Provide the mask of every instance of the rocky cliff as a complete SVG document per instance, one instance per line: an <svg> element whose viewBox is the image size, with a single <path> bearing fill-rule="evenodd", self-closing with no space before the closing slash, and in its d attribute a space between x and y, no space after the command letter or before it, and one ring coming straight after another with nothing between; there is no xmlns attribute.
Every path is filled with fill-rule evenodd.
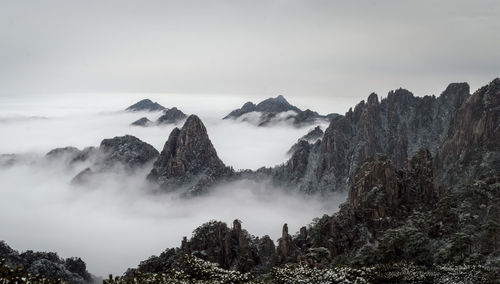
<svg viewBox="0 0 500 284"><path fill-rule="evenodd" d="M148 176L148 179L164 188L171 189L175 186L188 186L190 193L199 193L209 185L232 172L219 158L208 136L206 128L197 116L190 115L181 129L175 128L171 133L163 149Z"/></svg>
<svg viewBox="0 0 500 284"><path fill-rule="evenodd" d="M451 122L450 128L447 137L441 145L439 149L436 161L436 167L439 169L438 174L438 183L448 186L451 186L471 181L483 175L500 174L500 78L497 78L489 84L479 89L463 103L456 113Z"/></svg>
<svg viewBox="0 0 500 284"><path fill-rule="evenodd" d="M378 153L385 153L396 168L401 168L406 166L407 159L413 155L421 148L428 148L432 156L436 154L439 147L446 137L452 120L455 113L461 105L469 96L469 86L465 83L455 83L449 85L439 97L432 96L416 97L408 91L403 89L392 91L380 103L377 95L373 93L368 97L367 102L363 101L344 115L333 118L325 132L320 144L315 153L309 153L310 159L302 163L303 169L298 171L305 175L295 177L300 180L299 185L305 191L324 191L347 190L349 179L367 158ZM277 168L274 175L279 180L286 180L290 174L285 170ZM303 151L303 146L297 151ZM297 172L297 168L292 169Z"/></svg>
<svg viewBox="0 0 500 284"><path fill-rule="evenodd" d="M286 223L282 229L282 235L275 246L267 236L260 238L251 237L246 231L242 230L240 222L236 220L230 230L224 223L212 221L195 230L191 239L184 238L180 248L167 250L158 257L153 257L142 263L133 271L158 273L173 268L184 270L181 258L188 253L208 261L219 264L221 268L251 273L258 276L267 275L272 268L289 263L296 263L320 269L340 264L360 266L410 262L428 267L445 263L449 265L474 264L487 265L483 273L487 279L494 279L500 265L496 259L500 251L500 240L497 236L500 229L496 221L500 216L500 177L492 176L461 186L453 191L441 190L434 185L435 172L433 159L428 149L421 149L408 161L404 169L398 170L385 155L376 155L366 160L351 179L348 201L341 206L339 212L316 219L310 224L301 228L299 233L290 236Z"/></svg>
<svg viewBox="0 0 500 284"><path fill-rule="evenodd" d="M184 239L180 248L168 250L163 254L161 269L172 268L174 263L182 268L181 255L192 254L228 269L251 272L255 275L267 275L275 266L296 263L320 269L337 265L363 266L409 262L434 269L440 265L481 265L480 282L499 278L500 227L497 221L500 217L500 178L498 149L499 145L499 78L495 80L470 96L467 83L452 84L438 97L415 98L410 92L400 89L390 93L388 97L379 102L377 95L371 94L366 103L362 102L343 116L333 119L321 140L311 143L301 140L289 161L283 165L272 169L262 169L252 174L274 176L278 182L291 182L322 190L322 186L331 190L348 186L348 198L337 213L318 218L294 235L289 234L286 223L282 229L282 235L276 246L267 238L257 239L241 233L240 223L236 222L231 230L223 223L213 221L197 229L190 240Z"/></svg>
<svg viewBox="0 0 500 284"><path fill-rule="evenodd" d="M323 137L324 133L320 126L316 126L315 128L311 130L305 135L298 139L297 143L293 144L292 146L287 153L291 155L292 154L298 149L298 144L299 146L300 141L305 141L312 144L319 140Z"/></svg>

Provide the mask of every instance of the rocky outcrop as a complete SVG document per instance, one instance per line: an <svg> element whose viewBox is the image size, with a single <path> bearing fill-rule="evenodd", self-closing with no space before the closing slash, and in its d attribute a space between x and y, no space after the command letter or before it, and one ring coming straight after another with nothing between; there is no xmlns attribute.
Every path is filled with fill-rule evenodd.
<svg viewBox="0 0 500 284"><path fill-rule="evenodd" d="M292 105L281 95L274 98L269 98L261 102L256 105L250 101L246 103L239 109L234 110L222 119L236 119L241 118L245 121L252 122L259 126L269 126L282 121L288 121L294 125L299 127L316 123L320 120L329 120L337 114L329 114L328 116L324 116L308 109L304 111L301 110L297 107ZM254 112L260 116L256 122L251 119L244 118L244 115Z"/></svg>
<svg viewBox="0 0 500 284"><path fill-rule="evenodd" d="M4 241L0 241L0 258L5 260L4 264L12 268L23 267L26 272L35 275L39 275L48 278L55 278L72 283L93 283L92 277L86 269L86 265L84 261L76 257L64 259L60 258L56 253L50 252L36 252L29 250L21 253L9 247Z"/></svg>
<svg viewBox="0 0 500 284"><path fill-rule="evenodd" d="M118 167L128 172L131 172L152 162L158 157L159 152L152 146L131 135L126 135L103 140L98 148L92 147L88 147L82 150L70 147L54 149L46 155L52 159L59 157L63 157L70 165L74 165L78 162L85 162L87 166L72 179L72 184L84 184L92 179L93 174L107 171L114 167Z"/></svg>
<svg viewBox="0 0 500 284"><path fill-rule="evenodd" d="M348 203L354 208L361 210L364 217L368 220L381 220L387 217L392 217L396 219L400 219L411 210L419 206L432 206L438 199L438 192L433 183L434 179L433 160L430 153L427 149L422 149L408 162L407 171L398 170L394 167L389 159L385 155L379 154L363 163L351 180L348 196Z"/></svg>
<svg viewBox="0 0 500 284"><path fill-rule="evenodd" d="M162 116L157 119L156 124L174 124L178 123L183 120L186 119L187 115L175 107L172 108L164 111Z"/></svg>
<svg viewBox="0 0 500 284"><path fill-rule="evenodd" d="M143 117L137 120L132 123L131 122L131 126L136 126L145 127L149 126L153 124L153 122L146 117Z"/></svg>
<svg viewBox="0 0 500 284"><path fill-rule="evenodd" d="M500 174L500 78L497 78L486 86L482 87L466 100L457 111L451 123L447 138L442 144L439 149L436 161L436 167L438 170L438 182L449 187L476 179L483 175Z"/></svg>
<svg viewBox="0 0 500 284"><path fill-rule="evenodd" d="M188 240L185 236L182 241L180 248L166 250L158 257L154 256L145 261L141 262L137 269L130 270L126 273L132 276L134 271L152 273L164 272L172 268L177 268L181 263L181 258L186 254L192 254L204 260L219 264L221 268L247 272L251 271L260 272L266 271L275 264L276 258L276 253L273 241L267 236L260 238L255 238L242 228L240 220L234 220L232 228L229 228L225 223L217 221L211 221L202 225L193 231L193 236Z"/></svg>
<svg viewBox="0 0 500 284"><path fill-rule="evenodd" d="M294 125L299 126L309 125L317 123L320 120L327 120L327 116L323 116L316 112L309 109L306 109L306 110L298 112L298 114L297 115L293 117L293 121Z"/></svg>
<svg viewBox="0 0 500 284"><path fill-rule="evenodd" d="M284 224L282 230L282 235L280 239L278 239L278 245L276 250L278 258L279 263L284 263L295 262L297 257L295 245L293 242L291 235L288 234L288 228L287 224Z"/></svg>
<svg viewBox="0 0 500 284"><path fill-rule="evenodd" d="M311 188L333 188L340 184L349 185L347 202L341 205L337 213L317 218L309 226L301 228L299 233L291 236L285 223L276 249L267 240L258 245L251 237L241 241L234 236L232 243L235 251L244 248L258 248L244 251L245 259L252 259L246 267L227 265L224 245L228 229L216 221L194 234L203 237L193 243L200 244L195 250L175 250L179 252L194 254L233 269L267 274L270 268L279 264L299 262L317 268L335 265L366 265L409 262L428 267L444 264L478 264L487 267L490 279L498 279L500 247L498 220L500 216L500 181L498 148L499 78L470 96L467 83L450 84L440 97L415 97L408 91L401 89L391 92L387 98L379 102L377 95L373 94L345 115L334 118L322 138L313 144L301 140L288 163L272 169L260 169L254 174L273 175L278 182L295 181ZM241 230L239 222L232 227L236 233ZM186 238L180 248L186 248L189 242ZM261 260L265 250L267 261Z"/></svg>
<svg viewBox="0 0 500 284"><path fill-rule="evenodd" d="M315 128L311 130L305 135L298 139L297 143L296 143L289 149L287 153L291 155L299 148L299 144L301 141L305 141L312 144L319 140L323 137L324 133L320 126L316 126Z"/></svg>
<svg viewBox="0 0 500 284"><path fill-rule="evenodd" d="M111 165L119 162L129 168L133 168L144 165L149 162L153 161L160 153L152 146L131 135L126 135L103 140L98 148L104 156L102 163L107 165Z"/></svg>
<svg viewBox="0 0 500 284"><path fill-rule="evenodd" d="M421 148L428 148L431 154L436 155L439 146L445 139L454 114L469 95L469 86L465 83L455 83L449 85L445 91L437 98L433 96L416 97L407 90L401 89L390 92L386 98L379 102L377 95L373 93L368 97L367 102L363 101L344 115L333 118L322 139L321 144L315 152L310 154L311 160L301 164L306 168L298 172L307 172L311 173L302 177L299 184L303 191L326 191L347 190L349 179L361 165L363 161L377 153L385 153L396 169L406 167L407 159L416 153ZM285 180L290 174L282 169L275 169L275 177L279 180Z"/></svg>
<svg viewBox="0 0 500 284"><path fill-rule="evenodd" d="M151 111L149 112L157 111L161 111L166 110L166 108L156 102L152 102L152 101L148 99L144 99L126 108L126 111Z"/></svg>
<svg viewBox="0 0 500 284"><path fill-rule="evenodd" d="M433 157L427 149L420 149L407 163L405 168L398 170L385 155L378 154L366 160L351 179L348 201L341 206L339 212L316 219L308 227L302 227L297 235L290 235L286 223L282 229L282 235L276 247L268 237L254 238L241 228L241 223L236 220L231 230L223 222L211 221L195 230L191 239L184 238L180 248L167 250L158 257L153 257L139 265L137 271L148 272L153 267L159 268L154 272L164 272L171 268L182 265L179 259L185 254L191 254L208 261L217 263L223 268L245 272L249 271L256 275L266 275L272 267L288 263L299 263L317 268L331 267L337 265L363 265L386 264L397 262L410 262L420 265L431 266L445 263L456 265L464 263L486 265L489 271L497 271L500 264L495 260L500 252L500 240L497 236L500 229L496 221L500 216L500 176L490 176L460 187L455 191L439 190L433 183L435 176Z"/></svg>
<svg viewBox="0 0 500 284"><path fill-rule="evenodd" d="M237 118L247 113L251 112L256 111L257 106L252 102L247 102L240 108L232 111L227 115L222 119Z"/></svg>
<svg viewBox="0 0 500 284"><path fill-rule="evenodd" d="M194 115L189 116L184 125L181 129L175 128L171 133L163 149L148 176L149 180L160 185L164 188L169 188L176 186L184 185L188 187L188 191L192 193L199 193L208 186L224 176L231 174L232 170L224 165L224 164L219 158L209 138L205 127L199 118Z"/></svg>
<svg viewBox="0 0 500 284"><path fill-rule="evenodd" d="M320 126L316 126L316 127L307 133L307 134L300 138L300 140L304 140L310 142L310 143L314 143L315 142L323 137L324 133Z"/></svg>

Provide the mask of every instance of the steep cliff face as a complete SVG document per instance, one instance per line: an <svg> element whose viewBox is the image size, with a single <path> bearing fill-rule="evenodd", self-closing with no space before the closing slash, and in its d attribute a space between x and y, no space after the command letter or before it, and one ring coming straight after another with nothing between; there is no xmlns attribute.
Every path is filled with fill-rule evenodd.
<svg viewBox="0 0 500 284"><path fill-rule="evenodd" d="M164 272L171 268L182 268L181 257L188 253L208 261L217 263L223 268L260 275L269 273L271 268L288 263L301 263L315 268L331 267L337 264L352 265L365 265L384 264L404 261L429 266L446 263L457 264L471 263L489 265L489 271L499 271L497 257L500 252L499 226L497 221L500 216L500 177L491 176L460 187L454 191L439 190L434 185L435 172L433 158L428 150L420 149L407 163L405 168L398 170L385 155L376 155L366 160L351 179L348 201L342 205L338 212L330 216L326 215L313 221L309 226L301 228L299 233L291 236L285 223L282 229L282 234L275 247L270 237L254 238L243 229L236 219L231 230L222 222L212 221L203 225L194 231L191 239L184 238L180 248L167 250L158 257L153 257L141 263L136 270L142 272ZM494 272L487 277L496 277Z"/></svg>
<svg viewBox="0 0 500 284"><path fill-rule="evenodd" d="M291 236L285 223L276 249L270 239L241 238L241 227L235 223L232 230L217 222L202 227L190 241L185 240L175 255L191 253L235 270L267 273L271 267L281 264L299 262L317 268L338 264L365 265L410 262L430 267L442 264L478 264L486 266L490 279L498 279L500 247L498 220L500 216L500 163L499 147L500 79L496 79L470 97L468 84L450 84L440 97L415 97L408 91L400 89L390 93L388 97L380 102L375 94L371 94L366 103L362 102L343 116L333 118L322 139L313 144L301 140L289 161L282 166L259 170L253 174L272 175L280 182L290 182L303 185L303 189L334 190L349 187L347 202L341 205L339 212L316 219L307 227L301 228L300 233ZM231 265L234 255L242 257L244 265Z"/></svg>
<svg viewBox="0 0 500 284"><path fill-rule="evenodd" d="M333 118L322 139L320 147L315 154L310 156L317 159L303 164L309 166L315 164L315 175L305 175L299 183L304 191L324 191L347 190L349 179L367 158L379 153L385 153L396 169L406 167L407 159L416 153L421 148L426 148L434 155L448 132L450 122L455 112L469 95L469 86L465 83L455 83L449 85L445 91L437 98L433 96L416 97L407 90L401 89L390 92L386 98L379 102L377 95L373 93L369 96L367 102L362 101L355 108L348 111L345 115Z"/></svg>
<svg viewBox="0 0 500 284"><path fill-rule="evenodd" d="M483 175L500 174L500 78L497 78L489 84L481 88L471 96L461 105L451 123L450 129L447 137L439 149L436 161L436 167L438 170L438 183L448 186L452 186L475 179Z"/></svg>
<svg viewBox="0 0 500 284"><path fill-rule="evenodd" d="M407 170L396 170L387 156L379 154L363 163L351 180L351 183L348 195L348 203L354 208L359 209L366 220L379 220L389 217L400 219L410 212L413 208L431 206L438 200L438 191L433 183L434 179L433 160L430 153L427 149L421 149L408 163Z"/></svg>
<svg viewBox="0 0 500 284"><path fill-rule="evenodd" d="M160 155L154 164L153 168L148 176L149 180L157 183L166 188L173 185L187 184L193 193L201 191L207 186L218 179L231 173L231 169L227 168L219 158L209 138L205 127L199 118L194 115L190 115L181 129L175 128L171 133Z"/></svg>
<svg viewBox="0 0 500 284"><path fill-rule="evenodd" d="M323 137L324 133L320 126L316 126L315 128L311 130L305 135L298 139L297 143L296 143L289 149L287 153L291 155L295 154L294 153L298 148L301 141L305 141L312 144L319 140Z"/></svg>

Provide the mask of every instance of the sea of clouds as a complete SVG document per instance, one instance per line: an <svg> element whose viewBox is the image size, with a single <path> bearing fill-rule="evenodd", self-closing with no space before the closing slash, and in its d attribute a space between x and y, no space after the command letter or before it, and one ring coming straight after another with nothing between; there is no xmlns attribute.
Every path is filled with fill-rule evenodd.
<svg viewBox="0 0 500 284"><path fill-rule="evenodd" d="M220 220L230 224L236 218L242 220L244 228L256 236L269 235L275 240L280 237L282 224L287 223L292 233L311 222L313 218L334 212L346 196L338 196L328 199L294 193L291 189L273 186L267 181L241 180L220 185L207 195L190 199L179 198L177 194L149 194L144 179L150 169L150 165L133 173L116 172L112 171L98 176L99 181L86 187L75 187L70 185L71 178L82 169L83 165L70 167L62 161L50 161L43 159L44 154L55 147L74 146L80 148L99 145L102 139L131 134L161 150L174 126L132 127L130 123L144 116L155 121L161 113L130 113L122 110L140 99L147 97L167 107L177 107L188 114L197 114L203 121L220 158L236 169L256 169L262 166L272 166L285 162L289 147L313 127L296 128L286 124L279 124L272 127L257 127L250 123L222 119L229 111L242 105L246 100L237 96L230 98L213 95L168 95L110 94L26 96L21 98L0 98L0 154L25 154L26 161L0 168L0 238L17 250L56 251L61 257L79 256L86 262L89 271L97 275L120 274L152 255L161 253L165 248L179 246L182 236L189 236L196 227L212 219Z"/></svg>

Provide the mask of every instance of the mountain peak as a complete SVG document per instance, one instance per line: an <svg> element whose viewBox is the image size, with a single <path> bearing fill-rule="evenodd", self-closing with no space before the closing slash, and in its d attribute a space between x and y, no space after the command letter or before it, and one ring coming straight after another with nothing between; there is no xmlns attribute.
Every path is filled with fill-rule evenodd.
<svg viewBox="0 0 500 284"><path fill-rule="evenodd" d="M278 95L275 99L275 100L288 103L284 96L282 95Z"/></svg>
<svg viewBox="0 0 500 284"><path fill-rule="evenodd" d="M157 124L175 124L179 122L187 117L187 115L182 112L182 111L175 107L172 108L167 110L164 110L164 114L157 120Z"/></svg>
<svg viewBox="0 0 500 284"><path fill-rule="evenodd" d="M156 182L164 187L174 184L191 184L191 190L197 192L224 175L229 171L219 157L208 136L206 128L197 115L190 115L181 129L175 128L171 133L161 153L148 177L149 180Z"/></svg>
<svg viewBox="0 0 500 284"><path fill-rule="evenodd" d="M280 95L274 98L269 98L261 102L256 106L256 110L259 111L267 113L276 113L288 111L293 110L291 111L300 112L302 111L296 107L292 105L281 95Z"/></svg>
<svg viewBox="0 0 500 284"><path fill-rule="evenodd" d="M161 111L166 109L165 107L161 105L156 102L154 102L149 99L144 99L126 108L126 111Z"/></svg>

